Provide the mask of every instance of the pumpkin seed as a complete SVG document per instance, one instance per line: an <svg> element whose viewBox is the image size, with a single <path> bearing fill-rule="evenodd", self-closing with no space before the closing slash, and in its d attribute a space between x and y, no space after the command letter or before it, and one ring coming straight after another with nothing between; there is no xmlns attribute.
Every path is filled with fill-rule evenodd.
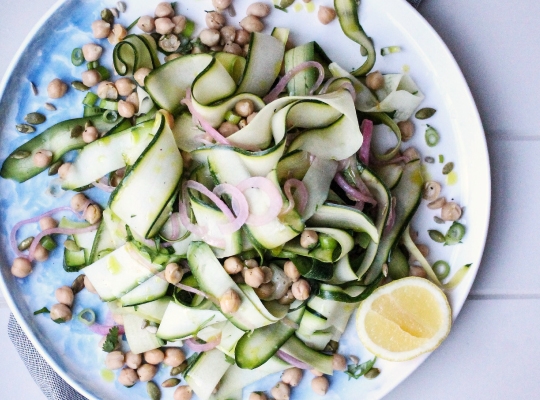
<svg viewBox="0 0 540 400"><path fill-rule="evenodd" d="M445 221L439 217L438 216L434 216L434 221L439 224L445 224Z"/></svg>
<svg viewBox="0 0 540 400"><path fill-rule="evenodd" d="M76 125L76 126L72 128L70 136L72 138L77 138L81 136L84 130L84 127L80 125Z"/></svg>
<svg viewBox="0 0 540 400"><path fill-rule="evenodd" d="M127 8L126 3L122 1L118 1L116 5L119 12L123 13L125 12Z"/></svg>
<svg viewBox="0 0 540 400"><path fill-rule="evenodd" d="M42 114L35 112L31 112L24 117L24 120L30 124L34 125L38 125L46 121L46 117Z"/></svg>
<svg viewBox="0 0 540 400"><path fill-rule="evenodd" d="M110 10L108 9L103 9L101 12L101 18L106 22L107 22L112 25L114 22L114 16Z"/></svg>
<svg viewBox="0 0 540 400"><path fill-rule="evenodd" d="M364 376L365 376L366 379L373 379L380 375L380 371L381 373L380 369L376 368L371 368L370 370L366 372Z"/></svg>
<svg viewBox="0 0 540 400"><path fill-rule="evenodd" d="M49 110L50 111L55 111L58 109L51 103L45 103L44 105L45 109Z"/></svg>
<svg viewBox="0 0 540 400"><path fill-rule="evenodd" d="M88 87L81 82L79 81L73 81L72 83L71 81L71 86L75 89L79 91L88 91L89 89L89 87Z"/></svg>
<svg viewBox="0 0 540 400"><path fill-rule="evenodd" d="M176 376L182 373L186 370L188 366L187 361L184 361L183 363L176 367L173 367L170 372L170 376Z"/></svg>
<svg viewBox="0 0 540 400"><path fill-rule="evenodd" d="M119 16L119 10L116 8L111 8L109 9L115 18L118 18Z"/></svg>
<svg viewBox="0 0 540 400"><path fill-rule="evenodd" d="M64 247L69 251L73 252L77 252L81 250L81 248L74 240L68 239L64 241Z"/></svg>
<svg viewBox="0 0 540 400"><path fill-rule="evenodd" d="M427 107L421 109L416 112L415 117L422 120L427 119L433 116L436 112L436 110L432 108Z"/></svg>
<svg viewBox="0 0 540 400"><path fill-rule="evenodd" d="M33 133L37 130L34 127L28 124L17 124L16 127L17 130L21 133L30 134L28 133Z"/></svg>
<svg viewBox="0 0 540 400"><path fill-rule="evenodd" d="M38 90L34 83L32 82L30 82L30 86L34 96L37 96L38 94Z"/></svg>
<svg viewBox="0 0 540 400"><path fill-rule="evenodd" d="M9 158L18 159L24 159L30 156L32 154L28 151L22 150L17 150L19 151L15 151L11 156L10 154Z"/></svg>
<svg viewBox="0 0 540 400"><path fill-rule="evenodd" d="M428 156L424 158L424 161L427 163L433 164L435 161L435 159L433 157L429 156Z"/></svg>
<svg viewBox="0 0 540 400"><path fill-rule="evenodd" d="M18 249L21 251L27 250L31 245L34 239L34 237L32 236L30 236L20 242L18 246Z"/></svg>
<svg viewBox="0 0 540 400"><path fill-rule="evenodd" d="M85 276L84 274L80 274L73 282L71 285L71 288L73 292L75 295L81 291L85 287L84 284L84 280Z"/></svg>
<svg viewBox="0 0 540 400"><path fill-rule="evenodd" d="M166 380L161 384L162 387L166 387L167 388L176 386L180 383L180 379L176 378L170 378Z"/></svg>
<svg viewBox="0 0 540 400"><path fill-rule="evenodd" d="M146 386L146 390L151 400L160 400L161 398L161 391L157 385L153 382L149 381Z"/></svg>
<svg viewBox="0 0 540 400"><path fill-rule="evenodd" d="M52 176L57 174L60 167L63 163L63 161L61 160L59 160L55 162L49 167L48 174L50 176Z"/></svg>
<svg viewBox="0 0 540 400"><path fill-rule="evenodd" d="M454 168L454 163L452 162L448 162L450 163L445 164L442 170L442 173L445 175L449 174Z"/></svg>
<svg viewBox="0 0 540 400"><path fill-rule="evenodd" d="M445 241L445 236L440 232L436 230L428 230L428 233L431 239L436 242L440 243L444 243Z"/></svg>

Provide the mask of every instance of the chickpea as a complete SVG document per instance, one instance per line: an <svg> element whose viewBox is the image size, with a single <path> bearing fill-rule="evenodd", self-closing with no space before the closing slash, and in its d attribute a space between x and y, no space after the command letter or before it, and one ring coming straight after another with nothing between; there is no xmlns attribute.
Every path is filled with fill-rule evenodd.
<svg viewBox="0 0 540 400"><path fill-rule="evenodd" d="M319 377L323 376L323 373L315 369L311 369L310 371L314 376Z"/></svg>
<svg viewBox="0 0 540 400"><path fill-rule="evenodd" d="M118 377L118 382L124 386L128 387L132 387L139 379L137 374L135 370L131 368L123 368Z"/></svg>
<svg viewBox="0 0 540 400"><path fill-rule="evenodd" d="M176 15L178 16L173 16L171 19L175 26L173 29L173 34L178 35L183 32L185 28L187 23L187 19L185 16L181 15Z"/></svg>
<svg viewBox="0 0 540 400"><path fill-rule="evenodd" d="M55 321L60 320L67 322L71 320L72 318L72 312L69 307L64 304L55 304L51 307L50 312L50 316L51 320Z"/></svg>
<svg viewBox="0 0 540 400"><path fill-rule="evenodd" d="M342 355L335 353L337 354L333 354L332 362L332 366L333 370L338 371L345 371L347 368L347 363L346 358Z"/></svg>
<svg viewBox="0 0 540 400"><path fill-rule="evenodd" d="M366 77L366 86L370 89L375 91L383 88L385 83L384 77L383 76L380 71L376 71L369 73Z"/></svg>
<svg viewBox="0 0 540 400"><path fill-rule="evenodd" d="M102 217L102 212L99 206L95 204L90 204L86 209L84 212L84 217L87 222L93 225L94 224L100 221Z"/></svg>
<svg viewBox="0 0 540 400"><path fill-rule="evenodd" d="M299 279L301 275L300 273L293 262L289 260L290 261L285 262L284 267L284 271L287 276L294 282L295 282Z"/></svg>
<svg viewBox="0 0 540 400"><path fill-rule="evenodd" d="M92 87L98 84L102 79L102 78L99 72L95 69L90 69L92 70L87 70L83 72L82 72L81 76L83 84L88 87Z"/></svg>
<svg viewBox="0 0 540 400"><path fill-rule="evenodd" d="M231 136L231 135L235 133L239 130L238 126L228 121L225 121L219 126L218 131L225 137Z"/></svg>
<svg viewBox="0 0 540 400"><path fill-rule="evenodd" d="M424 244L417 244L417 247L421 254L425 257L429 256L430 252L429 247Z"/></svg>
<svg viewBox="0 0 540 400"><path fill-rule="evenodd" d="M250 41L251 35L250 33L243 29L241 29L236 31L235 39L234 41L241 46L243 46L248 45Z"/></svg>
<svg viewBox="0 0 540 400"><path fill-rule="evenodd" d="M231 4L232 0L212 0L212 3L214 7L217 11L222 11L228 8Z"/></svg>
<svg viewBox="0 0 540 400"><path fill-rule="evenodd" d="M244 99L237 102L234 109L236 113L242 117L247 117L253 113L254 111L254 105L252 101L248 99Z"/></svg>
<svg viewBox="0 0 540 400"><path fill-rule="evenodd" d="M461 208L457 203L453 202L446 202L441 209L441 218L445 221L454 221L458 220L461 216L462 212Z"/></svg>
<svg viewBox="0 0 540 400"><path fill-rule="evenodd" d="M164 359L165 356L163 352L159 349L154 349L152 350L146 351L144 354L144 359L148 364L157 365L161 363Z"/></svg>
<svg viewBox="0 0 540 400"><path fill-rule="evenodd" d="M238 126L241 130L242 129L246 126L248 125L246 119L241 119L239 123L238 122Z"/></svg>
<svg viewBox="0 0 540 400"><path fill-rule="evenodd" d="M35 249L34 254L34 259L39 262L43 262L46 261L49 257L49 251L46 249L40 244L38 244Z"/></svg>
<svg viewBox="0 0 540 400"><path fill-rule="evenodd" d="M415 265L411 265L409 268L409 275L423 278L427 278L427 274L423 267Z"/></svg>
<svg viewBox="0 0 540 400"><path fill-rule="evenodd" d="M294 387L298 386L298 385L302 379L303 375L303 370L299 368L294 367L286 370L282 375L281 380L292 387Z"/></svg>
<svg viewBox="0 0 540 400"><path fill-rule="evenodd" d="M122 96L128 96L133 93L136 87L136 85L130 80L132 79L126 78L125 77L119 79L115 82L115 86L119 95Z"/></svg>
<svg viewBox="0 0 540 400"><path fill-rule="evenodd" d="M166 365L174 368L182 364L186 359L186 357L184 353L181 349L173 347L170 347L165 349L165 356L163 362Z"/></svg>
<svg viewBox="0 0 540 400"><path fill-rule="evenodd" d="M264 274L263 270L259 267L254 267L256 268L247 269L245 272L244 277L246 284L254 288L258 288L263 282L265 277Z"/></svg>
<svg viewBox="0 0 540 400"><path fill-rule="evenodd" d="M287 305L292 304L295 300L295 298L293 294L291 289L289 289L285 295L279 299L278 298L278 303L283 305Z"/></svg>
<svg viewBox="0 0 540 400"><path fill-rule="evenodd" d="M166 266L165 273L165 277L166 281L174 285L175 285L181 281L183 277L183 271L180 266L176 263L170 263Z"/></svg>
<svg viewBox="0 0 540 400"><path fill-rule="evenodd" d="M246 120L247 124L250 124L257 114L257 112L254 112L248 116Z"/></svg>
<svg viewBox="0 0 540 400"><path fill-rule="evenodd" d="M90 280L86 275L84 278L84 285L85 287L90 293L97 294L97 291L94 286Z"/></svg>
<svg viewBox="0 0 540 400"><path fill-rule="evenodd" d="M93 126L88 126L83 132L82 134L82 138L85 143L90 143L96 140L100 137L100 135L97 129Z"/></svg>
<svg viewBox="0 0 540 400"><path fill-rule="evenodd" d="M173 397L174 400L190 400L192 397L192 390L189 386L185 385L176 388Z"/></svg>
<svg viewBox="0 0 540 400"><path fill-rule="evenodd" d="M118 114L123 117L126 118L130 118L134 116L135 114L135 107L132 103L122 100L121 99L118 103Z"/></svg>
<svg viewBox="0 0 540 400"><path fill-rule="evenodd" d="M211 29L218 29L218 30L225 26L226 20L225 21L225 16L217 12L213 11L212 12L206 13L205 20L207 27Z"/></svg>
<svg viewBox="0 0 540 400"><path fill-rule="evenodd" d="M155 19L151 16L145 15L147 16L141 16L138 22L137 23L137 27L146 33L150 33L154 31L155 29Z"/></svg>
<svg viewBox="0 0 540 400"><path fill-rule="evenodd" d="M290 386L287 384L283 382L279 382L271 389L271 393L275 400L289 400L290 396Z"/></svg>
<svg viewBox="0 0 540 400"><path fill-rule="evenodd" d="M220 299L220 307L223 313L228 314L232 314L236 312L239 308L241 304L241 299L239 295L233 289L229 289Z"/></svg>
<svg viewBox="0 0 540 400"><path fill-rule="evenodd" d="M181 43L177 36L173 34L168 34L163 36L159 39L158 46L162 49L167 52L172 52L176 51L179 47Z"/></svg>
<svg viewBox="0 0 540 400"><path fill-rule="evenodd" d="M270 6L268 4L261 2L257 2L253 3L249 6L248 7L246 11L246 15L252 15L261 18L263 18L269 15L271 10Z"/></svg>
<svg viewBox="0 0 540 400"><path fill-rule="evenodd" d="M310 292L311 289L309 284L306 280L302 279L297 280L299 281L294 282L291 289L292 291L293 296L298 300L305 300L309 298Z"/></svg>
<svg viewBox="0 0 540 400"><path fill-rule="evenodd" d="M125 354L125 363L130 369L135 370L141 366L142 362L142 355L140 354L134 354L133 352L129 351ZM136 373L135 376L137 376ZM138 381L138 376L137 379Z"/></svg>
<svg viewBox="0 0 540 400"><path fill-rule="evenodd" d="M255 289L255 292L260 299L270 299L272 295L273 295L275 291L275 287L273 283L269 282L270 283L265 283L261 284L258 288Z"/></svg>
<svg viewBox="0 0 540 400"><path fill-rule="evenodd" d="M156 7L155 12L155 16L159 18L160 17L173 17L174 15L174 10L172 6L169 2L160 2Z"/></svg>
<svg viewBox="0 0 540 400"><path fill-rule="evenodd" d="M118 98L118 91L116 87L112 82L107 81L103 81L99 83L97 90L97 94L99 98L104 99L112 99L114 100Z"/></svg>
<svg viewBox="0 0 540 400"><path fill-rule="evenodd" d="M254 259L248 259L244 261L245 266L248 268L254 268L259 266L259 263Z"/></svg>
<svg viewBox="0 0 540 400"><path fill-rule="evenodd" d="M49 166L52 161L53 155L51 151L43 149L39 149L33 156L33 163L36 167L43 168Z"/></svg>
<svg viewBox="0 0 540 400"><path fill-rule="evenodd" d="M52 99L57 99L63 97L66 93L68 89L68 85L64 82L58 78L54 78L48 85L47 90L48 97Z"/></svg>
<svg viewBox="0 0 540 400"><path fill-rule="evenodd" d="M157 372L157 367L151 364L143 364L137 369L137 373L141 382L147 382L154 378Z"/></svg>
<svg viewBox="0 0 540 400"><path fill-rule="evenodd" d="M406 121L401 121L397 123L401 133L401 138L403 142L406 142L410 140L413 136L415 132L415 127L413 122L409 120L404 120Z"/></svg>
<svg viewBox="0 0 540 400"><path fill-rule="evenodd" d="M173 53L171 54L170 54L164 58L165 62L167 62L175 59L181 57L181 54L177 53Z"/></svg>
<svg viewBox="0 0 540 400"><path fill-rule="evenodd" d="M58 302L67 306L70 307L73 305L74 297L73 291L70 287L66 286L63 286L55 290L55 296Z"/></svg>
<svg viewBox="0 0 540 400"><path fill-rule="evenodd" d="M162 35L166 35L172 33L175 27L175 25L170 18L158 18L155 20L155 24L156 28L155 27L156 32Z"/></svg>
<svg viewBox="0 0 540 400"><path fill-rule="evenodd" d="M234 54L239 56L243 55L243 51L241 47L237 44L233 42L231 42L224 45L223 51L227 53Z"/></svg>
<svg viewBox="0 0 540 400"><path fill-rule="evenodd" d="M245 282L242 273L238 273L236 274L230 275L231 278L235 283L240 284L244 284Z"/></svg>
<svg viewBox="0 0 540 400"><path fill-rule="evenodd" d="M214 29L205 29L203 30L202 30L199 36L201 43L208 46L213 46L218 44L220 40L220 34L218 30Z"/></svg>
<svg viewBox="0 0 540 400"><path fill-rule="evenodd" d="M263 283L268 283L272 280L273 276L273 271L270 267L264 266L261 267L261 268L264 274L264 278Z"/></svg>
<svg viewBox="0 0 540 400"><path fill-rule="evenodd" d="M323 376L319 376L321 377L316 377L312 380L311 385L313 392L317 394L318 395L323 396L327 393L329 386L329 382L327 378Z"/></svg>
<svg viewBox="0 0 540 400"><path fill-rule="evenodd" d="M66 162L61 165L58 170L58 174L61 179L66 179L67 176L71 167L72 163Z"/></svg>
<svg viewBox="0 0 540 400"><path fill-rule="evenodd" d="M333 21L336 17L336 11L332 8L324 6L320 6L318 12L318 18L320 22L324 25L326 25Z"/></svg>
<svg viewBox="0 0 540 400"><path fill-rule="evenodd" d="M413 147L409 147L403 152L403 156L407 158L409 161L416 160L420 158L418 151Z"/></svg>
<svg viewBox="0 0 540 400"><path fill-rule="evenodd" d="M109 35L111 30L111 26L112 25L107 22L100 19L93 22L91 26L94 38L99 39L107 38Z"/></svg>
<svg viewBox="0 0 540 400"><path fill-rule="evenodd" d="M42 231L50 229L55 228L58 226L58 222L53 218L49 216L48 217L44 217L39 220L39 224L40 228Z"/></svg>
<svg viewBox="0 0 540 400"><path fill-rule="evenodd" d="M135 72L134 77L135 81L142 87L144 87L144 81L146 77L151 71L149 68L140 68Z"/></svg>
<svg viewBox="0 0 540 400"><path fill-rule="evenodd" d="M309 249L315 246L318 242L318 233L312 230L307 229L302 232L300 239L300 243L301 247Z"/></svg>
<svg viewBox="0 0 540 400"><path fill-rule="evenodd" d="M224 263L224 268L226 272L230 275L236 274L242 271L244 265L240 259L239 257L234 256L226 259Z"/></svg>
<svg viewBox="0 0 540 400"><path fill-rule="evenodd" d="M103 48L100 46L96 44L92 43L90 43L83 45L82 50L82 51L84 58L87 62L91 62L99 60L103 52Z"/></svg>
<svg viewBox="0 0 540 400"><path fill-rule="evenodd" d="M260 32L264 29L264 25L256 16L250 15L252 16L247 16L240 21L240 26L246 31L251 33L252 32Z"/></svg>
<svg viewBox="0 0 540 400"><path fill-rule="evenodd" d="M429 209L441 209L446 203L446 199L443 197L439 197L439 198L431 202L427 205Z"/></svg>
<svg viewBox="0 0 540 400"><path fill-rule="evenodd" d="M121 41L127 36L127 32L126 28L119 24L114 24L113 28L111 32L107 38L110 44L115 45Z"/></svg>
<svg viewBox="0 0 540 400"><path fill-rule="evenodd" d="M124 362L125 358L123 353L120 351L115 351L108 353L105 360L105 364L107 369L114 370L122 368L124 366Z"/></svg>
<svg viewBox="0 0 540 400"><path fill-rule="evenodd" d="M267 396L262 392L252 392L250 395L248 400L267 400Z"/></svg>
<svg viewBox="0 0 540 400"><path fill-rule="evenodd" d="M82 212L85 207L86 207L88 200L88 198L82 193L77 193L71 198L70 205L73 211L78 212Z"/></svg>
<svg viewBox="0 0 540 400"><path fill-rule="evenodd" d="M16 277L20 278L24 278L28 276L32 271L32 265L30 261L26 258L22 257L18 257L14 259L11 269L11 273Z"/></svg>
<svg viewBox="0 0 540 400"><path fill-rule="evenodd" d="M221 38L220 43L223 45L234 42L236 35L236 30L234 26L228 25L223 27L220 30Z"/></svg>
<svg viewBox="0 0 540 400"><path fill-rule="evenodd" d="M424 183L423 198L431 202L432 201L436 200L439 196L441 191L441 186L438 182L432 181L431 181Z"/></svg>

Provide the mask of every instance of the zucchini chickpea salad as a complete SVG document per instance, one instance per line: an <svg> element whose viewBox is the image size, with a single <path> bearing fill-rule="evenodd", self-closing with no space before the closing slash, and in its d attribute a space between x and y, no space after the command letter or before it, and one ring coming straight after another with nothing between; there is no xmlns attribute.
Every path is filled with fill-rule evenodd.
<svg viewBox="0 0 540 400"><path fill-rule="evenodd" d="M237 27L227 21L236 13L232 0L204 0L208 5L200 26L181 14L185 2L157 4L153 15L142 15L129 25L122 23L129 1L101 10L100 17L87 27L95 39L72 50L71 63L81 77L69 83L54 77L47 86L47 112L58 112L67 93L74 90L81 99L81 117L64 120L36 133L48 117L30 110L15 129L32 137L4 159L0 176L19 182L51 178L50 194L58 198L58 207L14 224L9 239L14 254L11 272L21 283L51 256L63 258L64 273L74 275L73 284L55 289L56 304L47 304L33 315L49 314L52 324L82 323L102 339L96 352L105 351L104 366L122 386L145 385L150 400L172 395L174 399L242 399L244 386L281 371L280 381L265 392L244 393L252 400L288 399L303 379L310 380L313 393L324 396L331 387L330 375L347 374L350 379L375 379L385 371L377 367L377 358L400 362L435 349L449 333L452 315L444 292L454 289L466 275L469 265L454 270L443 260L429 264L430 247L459 245L466 233L461 206L441 195L441 183L425 179L426 164L436 163L406 143L415 135L424 135L426 148L437 146L441 136L434 125L416 133L413 120L429 120L437 110L419 107L425 97L409 74L373 71L377 57L399 57L399 45L376 49L377 38L370 38L360 24L355 0L334 0L334 7L318 6L312 16L319 29L337 18L342 39L358 43L358 67L350 72L328 57L317 42L295 43L288 27L264 27L268 14L291 11L293 1L255 2L248 6ZM373 357L360 360L355 354L340 354L339 343L354 312L358 335ZM418 243L418 235L409 225L420 206L441 212L433 218L442 230L429 230L430 245ZM74 314L74 303L85 290L107 303L106 317L89 306ZM382 152L379 131L394 139ZM157 382L156 373L166 367L171 376ZM455 164L446 162L442 174L451 175ZM107 200L94 200L91 195L99 188ZM69 204L65 203L66 191L73 191ZM34 230L26 239L20 232ZM34 94L40 89L31 83Z"/></svg>

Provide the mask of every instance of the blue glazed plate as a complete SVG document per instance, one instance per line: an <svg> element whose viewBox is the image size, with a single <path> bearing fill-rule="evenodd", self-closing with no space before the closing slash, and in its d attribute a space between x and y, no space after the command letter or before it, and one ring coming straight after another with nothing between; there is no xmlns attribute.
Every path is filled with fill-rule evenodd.
<svg viewBox="0 0 540 400"><path fill-rule="evenodd" d="M379 58L375 68L385 73L408 71L426 97L421 107L430 106L439 110L428 122L440 131L442 139L436 148L427 148L423 136L425 122L415 121L417 134L410 143L418 148L423 156L432 156L438 161L434 164L426 164L426 174L443 184L443 195L467 207L463 220L468 230L463 244L444 248L429 241L427 230L441 228L433 222L434 212L427 209L424 202L413 223L421 242L429 244L431 249L430 261L441 259L451 262L453 274L461 265L472 263L470 271L460 286L448 294L455 318L463 305L478 269L488 228L490 197L489 163L482 125L468 87L452 55L428 23L404 0L363 0L361 7L361 21L366 31L374 38L377 50L385 46L400 45L403 52ZM145 385L141 384L129 389L107 379L104 373L104 353L98 349L99 338L78 321L57 325L45 315L33 316L34 311L55 303L54 290L61 285L70 285L76 275L63 272L61 250L53 251L48 262L36 264L33 273L26 279L17 279L10 274L9 267L14 257L9 247L9 232L15 223L55 207L69 204L70 192L56 198L45 194L53 179L44 173L22 184L0 179L0 209L1 287L11 309L36 348L61 376L89 399L147 399ZM46 86L56 76L67 82L79 79L84 67L74 67L69 60L72 49L92 41L89 24L98 17L101 8L114 6L114 2L82 0L67 0L60 2L46 15L27 40L3 81L0 109L1 161L30 137L17 133L14 127L28 112L39 111L47 115L46 123L39 126L38 133L57 122L82 115L82 93L71 89L64 98L53 101L59 111L51 112L44 109ZM348 69L359 65L358 47L344 36L336 20L325 27L318 22L316 12L298 0L286 13L274 9L265 22L267 27L281 26L291 28L293 43L300 44L315 39L332 59ZM327 399L377 399L383 397L425 360L426 355L408 362L394 363L378 360L376 366L381 369L381 375L375 380L349 380L345 374L339 373L332 377ZM364 361L373 357L361 347L355 332L352 320L340 344L341 354L358 356ZM204 25L204 9L211 9L211 0L182 0L177 7L178 12ZM157 0L146 1L128 1L128 12L121 15L120 22L127 26L138 16L152 13ZM85 307L93 307L102 319L106 309L95 298L84 291L78 294L74 309L74 316ZM454 162L457 182L448 185L438 160L439 153ZM251 390L269 390L279 379L278 374L251 385L244 391L246 399ZM309 399L313 397L307 376L300 386L293 390L292 399ZM237 21L251 2L244 0L234 0L238 18L229 18L230 22ZM168 369L162 368L154 381L161 382L168 378ZM105 201L105 196L94 188L89 195L96 200ZM103 60L110 60L112 49L105 40L106 45ZM29 81L33 82L40 90L38 97L32 94ZM172 399L173 389L163 390L163 399ZM19 237L29 236L33 231L23 229ZM321 4L331 5L331 1L325 0Z"/></svg>

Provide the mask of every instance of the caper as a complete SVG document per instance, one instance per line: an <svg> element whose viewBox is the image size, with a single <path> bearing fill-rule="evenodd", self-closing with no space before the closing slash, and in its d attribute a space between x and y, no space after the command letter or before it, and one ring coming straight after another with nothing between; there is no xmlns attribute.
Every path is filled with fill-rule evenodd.
<svg viewBox="0 0 540 400"><path fill-rule="evenodd" d="M114 22L114 16L110 9L106 9L108 8L101 10L101 19L106 22L112 25Z"/></svg>
<svg viewBox="0 0 540 400"><path fill-rule="evenodd" d="M454 163L452 162L448 162L450 163L445 164L442 170L442 173L445 175L449 174L453 169L454 167Z"/></svg>
<svg viewBox="0 0 540 400"><path fill-rule="evenodd" d="M63 163L63 161L62 160L58 160L52 164L49 168L48 173L49 176L55 175L57 174L60 167Z"/></svg>
<svg viewBox="0 0 540 400"><path fill-rule="evenodd" d="M161 398L161 391L157 385L153 382L149 381L146 386L146 390L151 400L160 400Z"/></svg>
<svg viewBox="0 0 540 400"><path fill-rule="evenodd" d="M74 240L68 239L64 241L64 247L69 251L73 252L77 252L81 250L81 248Z"/></svg>
<svg viewBox="0 0 540 400"><path fill-rule="evenodd" d="M71 86L75 89L81 91L88 91L89 89L90 88L82 83L83 82L77 81L73 81L72 83L71 81Z"/></svg>
<svg viewBox="0 0 540 400"><path fill-rule="evenodd" d="M21 133L30 134L28 133L33 133L37 130L34 127L28 124L17 124L16 127L17 130Z"/></svg>
<svg viewBox="0 0 540 400"><path fill-rule="evenodd" d="M366 372L364 376L365 376L366 379L373 379L377 377L380 373L381 372L380 369L376 368L371 368L370 370Z"/></svg>
<svg viewBox="0 0 540 400"><path fill-rule="evenodd" d="M46 121L46 117L43 114L35 112L31 112L24 117L24 120L30 124L34 125L38 125Z"/></svg>
<svg viewBox="0 0 540 400"><path fill-rule="evenodd" d="M75 125L71 130L70 138L77 138L81 136L84 130L84 127L80 125Z"/></svg>
<svg viewBox="0 0 540 400"><path fill-rule="evenodd" d="M31 236L21 241L18 246L18 249L21 251L27 250L31 245L35 237Z"/></svg>
<svg viewBox="0 0 540 400"><path fill-rule="evenodd" d="M51 103L45 103L44 105L45 109L49 110L50 111L55 111L58 109Z"/></svg>
<svg viewBox="0 0 540 400"><path fill-rule="evenodd" d="M20 150L16 151L9 156L9 158L18 159L24 159L30 156L32 154L28 151L23 150Z"/></svg>
<svg viewBox="0 0 540 400"><path fill-rule="evenodd" d="M416 112L415 117L422 120L427 119L433 116L436 112L436 110L432 108L427 107L421 109Z"/></svg>
<svg viewBox="0 0 540 400"><path fill-rule="evenodd" d="M177 386L180 382L180 379L176 378L170 378L166 380L160 385L163 387L167 387L165 388Z"/></svg>
<svg viewBox="0 0 540 400"><path fill-rule="evenodd" d="M436 230L428 230L428 233L431 239L436 242L440 243L444 243L445 241L445 236L440 232Z"/></svg>
<svg viewBox="0 0 540 400"><path fill-rule="evenodd" d="M71 286L71 288L74 294L76 294L80 292L85 287L84 282L85 275L83 274L79 274L72 283Z"/></svg>

